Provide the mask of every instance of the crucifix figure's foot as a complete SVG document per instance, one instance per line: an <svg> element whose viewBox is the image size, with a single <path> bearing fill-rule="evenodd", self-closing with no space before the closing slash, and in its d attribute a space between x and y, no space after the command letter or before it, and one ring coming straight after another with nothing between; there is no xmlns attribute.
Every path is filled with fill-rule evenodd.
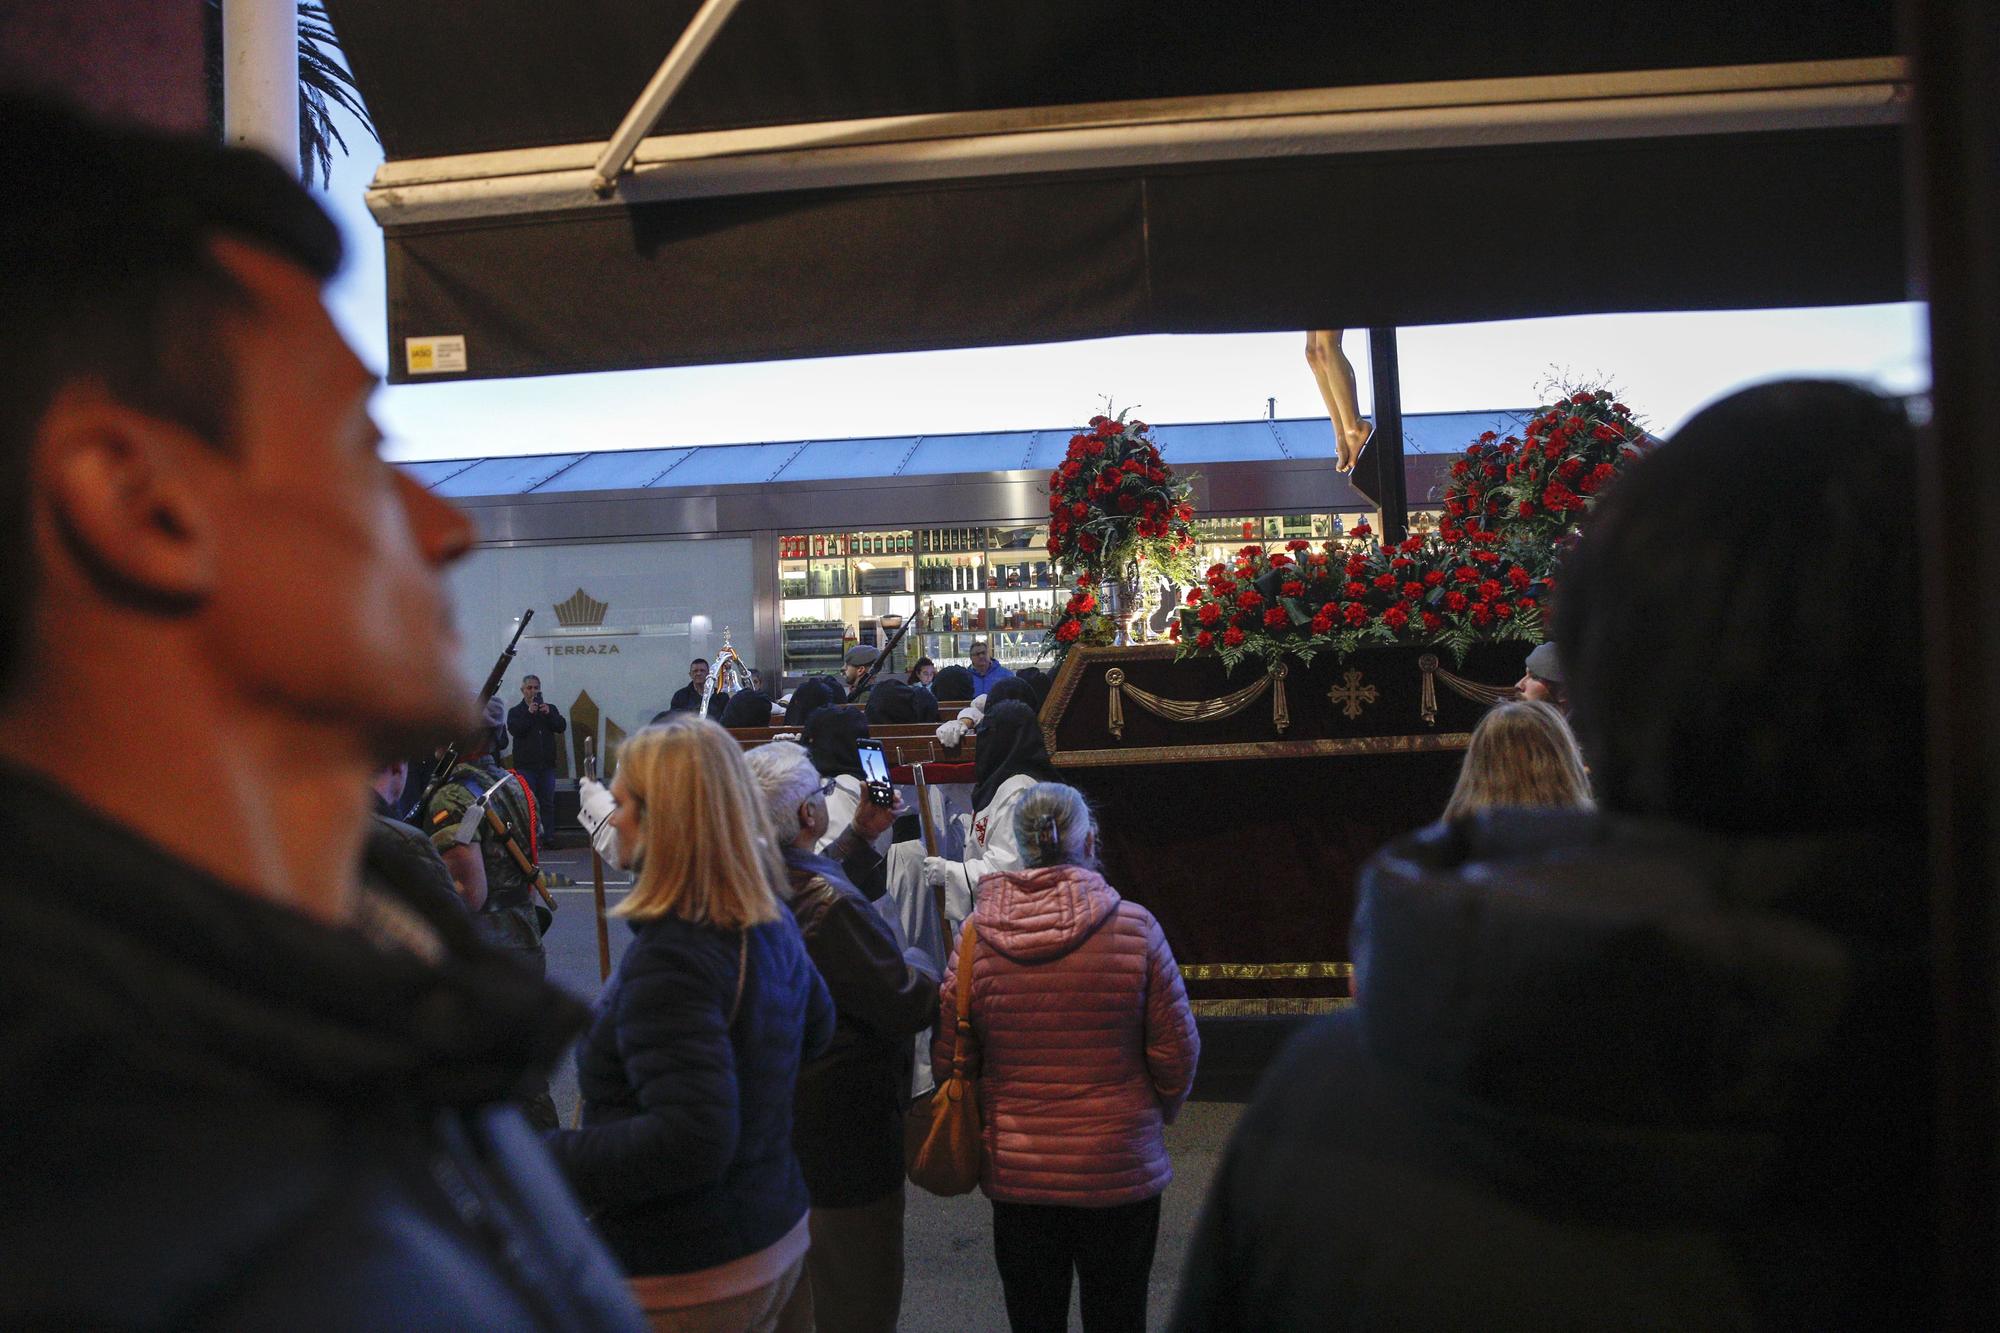
<svg viewBox="0 0 2000 1333"><path fill-rule="evenodd" d="M1359 457L1374 430L1374 422L1363 420L1354 431L1344 434L1337 444L1337 469L1344 473L1351 472L1355 467Z"/></svg>

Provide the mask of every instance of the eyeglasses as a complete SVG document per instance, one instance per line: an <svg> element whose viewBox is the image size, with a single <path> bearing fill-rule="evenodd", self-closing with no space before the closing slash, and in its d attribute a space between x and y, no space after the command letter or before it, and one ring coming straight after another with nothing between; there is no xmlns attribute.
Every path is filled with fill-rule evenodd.
<svg viewBox="0 0 2000 1333"><path fill-rule="evenodd" d="M838 786L837 778L829 778L818 788L814 794L820 797L824 797L832 793Z"/></svg>

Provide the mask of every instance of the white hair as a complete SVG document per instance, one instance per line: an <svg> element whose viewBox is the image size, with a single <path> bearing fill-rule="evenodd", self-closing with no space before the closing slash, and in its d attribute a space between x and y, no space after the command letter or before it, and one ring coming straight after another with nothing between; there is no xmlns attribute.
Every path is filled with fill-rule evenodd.
<svg viewBox="0 0 2000 1333"><path fill-rule="evenodd" d="M1025 792L1014 812L1016 839L1029 869L1060 864L1094 866L1094 859L1085 849L1096 824L1085 796L1072 787L1057 783L1036 783Z"/></svg>
<svg viewBox="0 0 2000 1333"><path fill-rule="evenodd" d="M746 752L745 758L753 777L764 794L766 820L774 840L781 846L788 845L800 834L799 808L819 790L823 783L806 750L793 740L775 740Z"/></svg>

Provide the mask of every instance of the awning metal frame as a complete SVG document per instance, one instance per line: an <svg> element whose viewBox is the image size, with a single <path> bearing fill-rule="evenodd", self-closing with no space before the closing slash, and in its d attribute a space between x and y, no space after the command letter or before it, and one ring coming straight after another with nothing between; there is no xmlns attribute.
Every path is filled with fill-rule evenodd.
<svg viewBox="0 0 2000 1333"><path fill-rule="evenodd" d="M619 177L627 171L642 141L650 133L741 0L705 0L593 163L591 191L600 198L610 196Z"/></svg>
<svg viewBox="0 0 2000 1333"><path fill-rule="evenodd" d="M1273 158L1890 125L1906 118L1910 72L1900 57L1403 84L851 120L638 138L628 153L624 143L652 126L721 19L683 55L708 11L733 7L734 0L710 0L610 142L396 161L380 168L366 199L379 223L390 226L596 210L635 204L823 189L1070 172L1164 168ZM610 166L617 159L632 162L628 174Z"/></svg>

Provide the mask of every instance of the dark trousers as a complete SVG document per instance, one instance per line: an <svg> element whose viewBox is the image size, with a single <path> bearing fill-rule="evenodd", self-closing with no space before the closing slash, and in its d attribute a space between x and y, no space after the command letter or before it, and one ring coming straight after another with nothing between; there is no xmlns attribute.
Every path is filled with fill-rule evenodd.
<svg viewBox="0 0 2000 1333"><path fill-rule="evenodd" d="M1072 1271L1078 1278L1084 1333L1144 1333L1150 1272L1154 1258L1160 1214L1160 1197L1137 1202L1102 1208L993 1202L995 1253L1013 1333L1064 1333L1067 1327Z"/></svg>
<svg viewBox="0 0 2000 1333"><path fill-rule="evenodd" d="M546 839L554 821L554 790L555 772L553 768L523 768L518 771L526 781L534 797L540 837Z"/></svg>
<svg viewBox="0 0 2000 1333"><path fill-rule="evenodd" d="M839 1208L812 1207L809 1213L811 1244L806 1263L818 1333L896 1333L904 1281L904 1234L905 1192L901 1184L871 1204Z"/></svg>

